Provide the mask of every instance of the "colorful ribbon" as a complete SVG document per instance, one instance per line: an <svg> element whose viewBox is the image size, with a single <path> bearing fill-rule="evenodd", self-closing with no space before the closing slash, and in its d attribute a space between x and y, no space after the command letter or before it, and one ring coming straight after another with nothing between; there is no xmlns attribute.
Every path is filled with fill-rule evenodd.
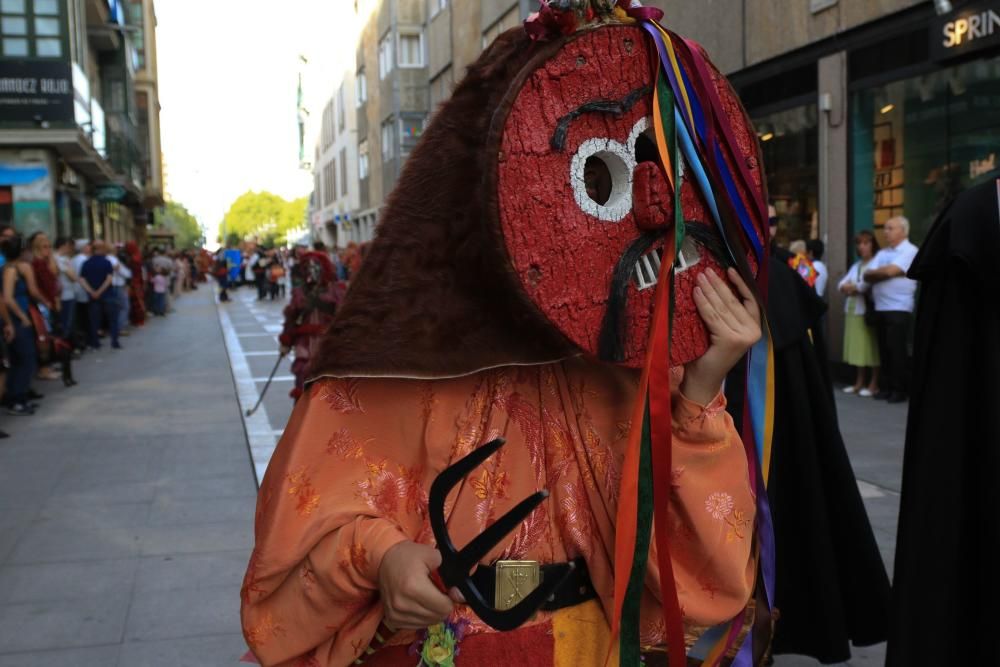
<svg viewBox="0 0 1000 667"><path fill-rule="evenodd" d="M659 56L653 105L657 148L666 173L674 189L675 233L665 250L655 300L653 323L626 452L617 519L613 634L618 636L621 665L639 665L639 610L653 524L655 534L669 661L672 666L686 664L683 624L672 568L668 525L672 441L670 371L670 346L675 302L673 268L685 236L680 194L683 164L703 196L734 265L748 275L746 256L749 251L757 266L756 283L761 294L767 293L766 249L754 221L766 220L766 203L744 162L699 46L676 37L649 17L642 17L641 25L651 37ZM773 346L765 320L762 339L748 353L742 434L757 504L755 547L768 608L773 605L774 571L774 537L766 489L768 477L773 426ZM744 613L708 633L716 640L703 661L704 667L716 667L734 647L744 631ZM738 651L733 665L749 667L752 660L753 633L752 625ZM741 191L750 199L749 209Z"/></svg>

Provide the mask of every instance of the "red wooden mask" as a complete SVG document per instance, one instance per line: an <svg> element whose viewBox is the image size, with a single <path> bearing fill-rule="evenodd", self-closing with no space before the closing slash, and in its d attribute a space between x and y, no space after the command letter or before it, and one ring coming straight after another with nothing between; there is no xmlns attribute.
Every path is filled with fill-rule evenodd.
<svg viewBox="0 0 1000 667"><path fill-rule="evenodd" d="M548 320L586 353L602 357L600 341L609 308L621 310L610 319L625 325L621 362L634 368L643 364L652 316L653 299L664 239L674 231L673 190L659 161L651 116L656 50L640 28L626 26L607 26L582 32L566 41L553 57L533 62L514 84L492 125L499 138L496 178L499 229L520 285ZM700 357L708 347L708 336L691 296L697 274L709 270L721 273L723 243L701 194L684 178L681 190L683 216L689 231L677 269L672 363L683 364ZM728 83L720 76L714 83L725 106L736 110L729 120L755 180L760 184L754 135ZM617 269L621 277L616 283L625 298L610 298Z"/></svg>

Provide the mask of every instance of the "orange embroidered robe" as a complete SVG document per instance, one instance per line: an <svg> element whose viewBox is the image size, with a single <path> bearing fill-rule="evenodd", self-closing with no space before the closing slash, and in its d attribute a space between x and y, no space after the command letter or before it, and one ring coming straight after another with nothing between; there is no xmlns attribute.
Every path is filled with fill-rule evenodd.
<svg viewBox="0 0 1000 667"><path fill-rule="evenodd" d="M427 491L440 470L483 443L502 435L508 443L450 495L448 525L454 544L462 546L519 501L539 489L549 488L551 497L483 561L522 559L556 562L584 556L606 618L612 610L614 533L619 474L638 377L633 371L576 359L545 365L494 369L458 378L431 381L369 378L319 380L297 405L260 488L256 519L256 541L242 590L242 624L248 645L263 665L348 665L367 647L382 615L377 592L378 571L384 552L402 540L433 543L427 515ZM706 408L688 401L675 390L672 525L674 573L690 641L702 629L738 615L751 597L755 568L751 547L755 509L743 446L720 397ZM643 602L643 643L653 645L663 642L654 556ZM458 607L456 613L472 622L472 632L491 632L466 607ZM394 642L410 642L414 636L401 633ZM533 622L544 622L547 614L541 612Z"/></svg>

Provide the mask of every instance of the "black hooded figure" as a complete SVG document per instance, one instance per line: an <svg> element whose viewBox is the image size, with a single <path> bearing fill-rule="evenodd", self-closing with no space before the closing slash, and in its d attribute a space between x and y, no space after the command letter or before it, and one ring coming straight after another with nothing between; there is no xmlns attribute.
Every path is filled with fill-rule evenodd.
<svg viewBox="0 0 1000 667"><path fill-rule="evenodd" d="M960 194L938 218L909 270L909 277L920 282L920 298L916 315L914 362L914 387L908 420L896 554L892 622L886 665L890 667L910 667L914 665L1000 665L995 629L1000 625L1000 581L996 568L1000 545L1000 274L1000 179L993 178Z"/></svg>
<svg viewBox="0 0 1000 667"><path fill-rule="evenodd" d="M775 352L775 412L771 470L768 488L774 523L776 546L776 580L775 603L779 616L772 645L773 654L806 654L824 663L846 662L851 656L850 645L867 646L887 640L890 594L889 580L840 431L820 321L828 307L810 286L784 262L772 257L769 266L768 318ZM732 374L727 382L727 396L735 398L728 388L737 380ZM732 415L742 409L734 399L730 404Z"/></svg>

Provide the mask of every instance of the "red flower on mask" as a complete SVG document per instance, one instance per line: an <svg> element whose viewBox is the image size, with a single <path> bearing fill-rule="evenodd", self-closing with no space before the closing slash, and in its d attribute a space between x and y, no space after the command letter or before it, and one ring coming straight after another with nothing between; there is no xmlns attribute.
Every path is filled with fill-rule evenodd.
<svg viewBox="0 0 1000 667"><path fill-rule="evenodd" d="M525 29L531 39L537 41L545 41L551 37L558 35L569 35L575 32L578 26L578 17L573 9L563 9L552 7L549 1L543 1L538 12L532 13L524 22ZM593 11L588 5L587 12L587 21L593 20Z"/></svg>

